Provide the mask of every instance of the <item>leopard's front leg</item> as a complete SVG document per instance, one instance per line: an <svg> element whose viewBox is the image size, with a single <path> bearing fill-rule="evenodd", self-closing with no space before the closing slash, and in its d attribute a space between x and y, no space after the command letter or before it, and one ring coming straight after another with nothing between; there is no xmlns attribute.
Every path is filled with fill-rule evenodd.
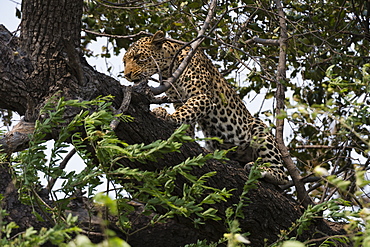
<svg viewBox="0 0 370 247"><path fill-rule="evenodd" d="M177 108L173 114L168 114L164 108L160 107L153 109L153 113L159 117L164 119L175 123L179 125L184 124L192 124L196 123L200 119L201 119L212 111L215 106L209 95L205 94L198 94L188 99L181 107Z"/></svg>

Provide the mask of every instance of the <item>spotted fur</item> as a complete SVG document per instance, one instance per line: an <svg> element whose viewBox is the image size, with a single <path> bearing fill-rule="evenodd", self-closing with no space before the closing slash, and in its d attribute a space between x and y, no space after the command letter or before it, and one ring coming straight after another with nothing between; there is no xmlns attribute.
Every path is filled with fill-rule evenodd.
<svg viewBox="0 0 370 247"><path fill-rule="evenodd" d="M176 82L166 93L169 98L181 100L183 104L177 105L176 110L173 114L168 114L164 108L153 109L156 114L178 124L193 124L197 122L206 137L218 137L224 140L222 144L216 141L207 141L206 148L210 150L225 149L237 146L237 150L230 155L231 158L245 164L252 162L261 157L263 163L269 164L264 169L263 175L264 179L273 184L285 184L287 180L284 170L281 154L273 137L264 123L259 119L252 116L240 98L223 77L212 63L202 51L197 51L184 72ZM170 65L174 61L173 68L177 67L188 53L189 48L183 49L178 53L182 46L177 43L166 40L163 32L159 31L152 37L145 37L132 44L124 56L125 70L125 77L131 81L138 81L143 78L147 78L156 73L160 73L164 79L170 77Z"/></svg>

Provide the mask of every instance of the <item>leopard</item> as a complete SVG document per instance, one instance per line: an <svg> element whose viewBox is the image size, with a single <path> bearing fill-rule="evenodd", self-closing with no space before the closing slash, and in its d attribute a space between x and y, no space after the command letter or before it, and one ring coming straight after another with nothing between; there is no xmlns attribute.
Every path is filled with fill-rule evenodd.
<svg viewBox="0 0 370 247"><path fill-rule="evenodd" d="M177 125L185 124L192 125L197 124L206 138L205 148L210 151L230 149L234 147L234 151L230 152L227 157L249 167L254 164L256 160L260 160L261 174L263 180L276 185L283 185L288 182L281 153L278 148L276 140L267 126L264 122L250 113L240 97L208 57L202 49L197 49L181 76L164 92L170 100L177 102L174 113L170 114L162 107L153 109L154 114L167 120ZM149 78L155 74L160 74L162 81L172 77L173 69L178 67L188 54L191 48L171 39L167 39L164 31L157 31L153 36L143 37L130 45L123 57L124 67L124 77L129 81L136 83Z"/></svg>

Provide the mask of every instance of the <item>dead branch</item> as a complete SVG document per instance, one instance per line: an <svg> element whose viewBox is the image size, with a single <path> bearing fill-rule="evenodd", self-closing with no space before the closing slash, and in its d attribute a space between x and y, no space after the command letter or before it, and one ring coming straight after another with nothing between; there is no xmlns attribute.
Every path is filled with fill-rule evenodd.
<svg viewBox="0 0 370 247"><path fill-rule="evenodd" d="M308 175L310 176L303 177L301 180L302 183L306 183L317 182L323 179L321 178L323 177L319 177ZM281 189L285 190L293 186L295 186L295 185L293 181L289 181L287 184L283 185L280 186Z"/></svg>
<svg viewBox="0 0 370 247"><path fill-rule="evenodd" d="M123 97L123 99L120 107L115 113L116 115L125 113L128 109L129 105L131 101L132 89L132 87L122 87ZM110 124L111 129L114 131L117 127L119 123L120 122L119 117L116 117Z"/></svg>

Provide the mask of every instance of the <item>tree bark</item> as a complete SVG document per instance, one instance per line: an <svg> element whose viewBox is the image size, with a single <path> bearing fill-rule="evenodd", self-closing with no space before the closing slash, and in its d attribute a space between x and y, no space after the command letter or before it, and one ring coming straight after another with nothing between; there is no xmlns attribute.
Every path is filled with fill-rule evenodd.
<svg viewBox="0 0 370 247"><path fill-rule="evenodd" d="M69 99L89 100L101 95L115 95L113 105L117 110L124 99L125 88L112 78L95 71L85 60L79 50L80 38L80 22L82 11L82 0L65 0L62 5L59 0L39 1L24 0L22 4L23 10L22 29L20 38L14 37L4 26L0 26L0 108L13 110L24 116L27 123L41 117L38 112L46 100L55 95ZM287 229L302 215L302 209L297 202L272 185L261 181L256 189L249 192L250 204L243 208L244 219L238 219L243 232L251 232L249 238L254 246L263 246L266 238L269 243L277 240L281 229ZM196 230L186 218L178 217L165 224L159 224L129 236L128 242L133 246L180 246L198 239L218 240L227 231L223 221L210 221ZM150 99L145 92L139 88L135 88L130 96L131 100L125 113L134 117L136 121L128 123L120 123L116 129L117 136L130 144L139 143L148 143L169 137L175 127L152 115L149 110ZM193 174L199 176L211 171L217 171L216 175L209 180L209 186L221 189L234 189L232 198L226 202L216 204L220 217L225 220L225 209L237 203L244 185L248 178L245 170L235 162L222 163L212 160L201 168L194 168ZM6 218L20 225L19 232L31 226L38 229L44 226L52 225L52 222L41 223L31 217L32 208L19 202L17 194L11 179L9 164L3 163L0 167L0 193L5 196L1 206L11 214ZM125 166L146 170L155 170L178 164L187 158L197 156L204 151L197 143L187 143L182 148L181 153L170 154L158 163L152 162L141 164L124 161ZM304 239L344 233L331 228L325 221L317 221L314 226L307 230L300 238ZM64 116L67 121L72 119L79 109L68 109ZM140 216L140 210L137 212L141 219L133 228L138 229L149 219L145 216ZM16 133L22 136L22 131L16 131L2 139L8 140ZM177 188L181 188L184 182L180 178L177 182ZM59 133L56 128L50 138L56 137ZM181 197L181 189L177 192ZM24 221L25 216L28 220Z"/></svg>

